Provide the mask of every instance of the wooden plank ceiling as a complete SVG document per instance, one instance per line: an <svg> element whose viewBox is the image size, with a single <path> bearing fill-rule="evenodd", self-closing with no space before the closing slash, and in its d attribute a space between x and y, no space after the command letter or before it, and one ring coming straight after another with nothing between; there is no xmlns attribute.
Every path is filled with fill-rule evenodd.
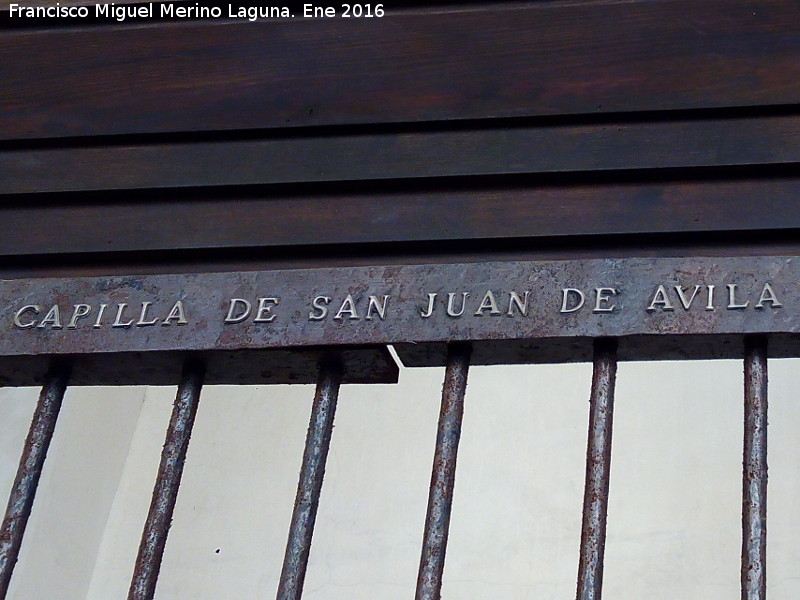
<svg viewBox="0 0 800 600"><path fill-rule="evenodd" d="M705 0L573 1L388 6L383 19L280 19L252 22L228 19L108 23L13 22L5 11L0 41L0 218L6 232L0 239L0 274L6 277L139 271L208 270L537 256L552 257L653 254L796 253L800 188L800 4L791 0Z"/></svg>

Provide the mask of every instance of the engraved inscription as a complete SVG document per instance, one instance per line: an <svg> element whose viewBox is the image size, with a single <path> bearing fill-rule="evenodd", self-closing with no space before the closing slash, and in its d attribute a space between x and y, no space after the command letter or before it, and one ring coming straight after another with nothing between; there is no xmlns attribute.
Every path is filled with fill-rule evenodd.
<svg viewBox="0 0 800 600"><path fill-rule="evenodd" d="M468 291L446 293L446 299L437 292L428 292L423 307L418 313L423 319L427 319L434 315L437 307L444 306L446 316L453 318L458 318L468 314L476 317L505 315L511 317L516 315L527 316L531 291L527 289L523 292L513 291L503 291L496 293L491 290L476 294ZM472 298L475 298L475 306L467 312Z"/></svg>
<svg viewBox="0 0 800 600"><path fill-rule="evenodd" d="M45 311L42 305L36 304L24 305L15 312L12 319L13 325L18 329L64 329L62 315L69 315L66 328L72 330L86 324L85 319L96 313L92 326L94 328L110 327L114 328L145 327L158 324L165 326L188 324L184 302L179 300L170 305L168 311L160 315L154 314L153 301L143 301L138 306L138 311L135 316L133 307L126 302L116 304L115 316L111 323L103 319L109 304L101 303L96 307L87 303L77 303L63 310L60 305L54 304Z"/></svg>
<svg viewBox="0 0 800 600"><path fill-rule="evenodd" d="M386 294L380 295L369 295L364 308L360 298L354 298L353 294L348 294L341 302L333 317L333 321L350 321L369 320L378 319L382 321L386 319L390 296ZM308 316L308 321L324 321L329 315L330 311L329 307L333 300L330 296L318 295L313 298Z"/></svg>
<svg viewBox="0 0 800 600"><path fill-rule="evenodd" d="M112 305L100 302L97 306L84 302L76 303L65 309L56 303L48 308L39 304L25 304L13 313L12 323L16 329L64 329L74 330L91 322L93 328L121 328L180 325L188 324L185 302L179 299L159 314L155 301L147 300L137 303L122 302ZM419 304L417 316L424 320L440 315L453 319L472 317L528 317L534 303L533 290L484 290L486 291L428 292ZM695 308L711 312L719 308L731 310L779 308L784 306L770 282L760 285L758 296L746 297L738 284L724 284L726 304L716 303L714 284L675 285L657 284L645 307L645 313L674 312L678 307L687 312ZM311 297L306 315L309 323L330 320L337 322L385 320L390 317L390 294L371 294L364 297L348 294L336 302L331 295L318 295ZM621 309L616 300L622 293L620 287L598 286L586 290L576 287L564 287L557 291L560 314L571 314L589 311L593 314L611 314ZM280 296L258 296L251 300L235 296L227 300L222 321L226 326L247 323L271 323L276 320L281 302Z"/></svg>
<svg viewBox="0 0 800 600"><path fill-rule="evenodd" d="M620 290L614 287L596 287L590 293L594 299L592 313L611 313L615 311L617 307L612 301L613 297L620 294ZM561 288L561 306L560 313L565 314L578 312L586 306L586 294L580 288Z"/></svg>
<svg viewBox="0 0 800 600"><path fill-rule="evenodd" d="M702 285L696 284L690 287L679 285L669 287L663 284L658 284L646 309L649 314L658 311L675 311L676 305L689 312L697 298L704 299L704 311L714 311L717 307L715 303L715 285ZM738 284L725 284L727 303L723 307L728 310L742 310L751 307L751 299L745 297ZM758 300L752 308L762 310L767 306L774 308L779 308L783 306L771 284L768 282L763 284Z"/></svg>
<svg viewBox="0 0 800 600"><path fill-rule="evenodd" d="M654 258L349 267L279 271L60 279L0 280L0 356L160 350L227 350L331 345L360 345L514 339L518 340L698 334L738 335L759 332L800 335L800 256L737 258Z"/></svg>

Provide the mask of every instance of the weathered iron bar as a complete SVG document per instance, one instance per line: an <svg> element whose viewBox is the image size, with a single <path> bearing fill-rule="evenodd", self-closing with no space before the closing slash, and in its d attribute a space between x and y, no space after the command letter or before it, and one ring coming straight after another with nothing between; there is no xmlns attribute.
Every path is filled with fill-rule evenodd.
<svg viewBox="0 0 800 600"><path fill-rule="evenodd" d="M766 600L766 521L767 499L767 418L768 407L767 390L767 337L758 335L745 338L744 381L745 400L744 406L743 481L742 520L743 533L741 575L741 600Z"/></svg>
<svg viewBox="0 0 800 600"><path fill-rule="evenodd" d="M189 358L184 365L168 429L149 511L144 527L134 571L128 595L128 600L152 600L155 590L180 483L190 438L199 402L205 371L204 364Z"/></svg>
<svg viewBox="0 0 800 600"><path fill-rule="evenodd" d="M461 433L466 386L472 348L467 343L453 343L449 345L439 421L420 564L416 590L416 600L440 600L442 580L452 505L458 447Z"/></svg>
<svg viewBox="0 0 800 600"><path fill-rule="evenodd" d="M46 377L34 412L30 429L24 447L0 532L0 598L5 599L7 594L12 574L17 561L25 530L32 508L38 484L66 389L70 373L70 366L66 364L54 364Z"/></svg>
<svg viewBox="0 0 800 600"><path fill-rule="evenodd" d="M341 363L337 360L325 360L321 363L305 446L298 486L277 595L277 600L297 600L301 598L324 475L326 462L331 439L339 389L343 373Z"/></svg>
<svg viewBox="0 0 800 600"><path fill-rule="evenodd" d="M614 339L602 338L594 341L593 373L591 390L585 485L582 520L582 528L576 600L600 600L602 595L603 565L610 475L614 395L617 364L617 343Z"/></svg>

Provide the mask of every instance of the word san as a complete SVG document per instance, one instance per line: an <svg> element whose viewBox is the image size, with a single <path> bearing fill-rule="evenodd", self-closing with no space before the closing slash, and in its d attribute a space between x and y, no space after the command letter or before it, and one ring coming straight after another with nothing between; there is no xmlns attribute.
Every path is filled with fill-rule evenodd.
<svg viewBox="0 0 800 600"><path fill-rule="evenodd" d="M157 310L150 301L131 305L124 303L111 304L101 303L95 306L83 303L75 304L63 308L57 304L48 307L36 304L26 305L17 310L13 317L13 325L19 329L76 329L80 327L101 328L105 327L120 328L183 325L188 324L184 303L181 299L169 305L169 310Z"/></svg>
<svg viewBox="0 0 800 600"><path fill-rule="evenodd" d="M309 321L321 321L326 319L333 313L332 319L340 321L349 320L372 320L376 318L385 321L390 295L379 296L373 295L368 296L365 304L361 298L355 299L352 294L348 294L341 302L334 302L331 297L320 295L314 297L311 304L311 309L308 314Z"/></svg>

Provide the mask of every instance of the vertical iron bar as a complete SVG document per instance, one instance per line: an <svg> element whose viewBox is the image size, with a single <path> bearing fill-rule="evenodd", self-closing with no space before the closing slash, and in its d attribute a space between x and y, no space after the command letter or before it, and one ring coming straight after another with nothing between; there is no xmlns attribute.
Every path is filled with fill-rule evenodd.
<svg viewBox="0 0 800 600"><path fill-rule="evenodd" d="M277 600L297 600L301 598L324 475L326 462L331 439L339 389L342 376L342 367L338 361L326 361L321 364L306 440L298 486L277 595Z"/></svg>
<svg viewBox="0 0 800 600"><path fill-rule="evenodd" d="M205 370L202 364L190 359L185 363L173 408L150 506L140 543L137 559L128 595L128 600L151 600L154 596L162 559L175 505L193 425L197 411Z"/></svg>
<svg viewBox="0 0 800 600"><path fill-rule="evenodd" d="M471 345L463 343L453 343L449 345L436 443L419 571L415 600L440 600L442 580L452 505L458 447L461 433L466 386L471 354Z"/></svg>
<svg viewBox="0 0 800 600"><path fill-rule="evenodd" d="M741 584L741 600L766 600L766 520L767 498L767 342L766 336L749 336L745 341L744 378L744 393L743 492L742 519L743 538L742 545Z"/></svg>
<svg viewBox="0 0 800 600"><path fill-rule="evenodd" d="M617 364L617 342L612 339L596 339L594 345L593 372L590 402L590 413L587 448L587 454L579 567L576 600L600 600L602 595L603 565L610 475L614 395Z"/></svg>
<svg viewBox="0 0 800 600"><path fill-rule="evenodd" d="M38 484L66 389L71 369L66 364L52 367L45 379L32 420L8 503L0 534L0 599L6 597L12 574L17 561L25 530L32 508Z"/></svg>

